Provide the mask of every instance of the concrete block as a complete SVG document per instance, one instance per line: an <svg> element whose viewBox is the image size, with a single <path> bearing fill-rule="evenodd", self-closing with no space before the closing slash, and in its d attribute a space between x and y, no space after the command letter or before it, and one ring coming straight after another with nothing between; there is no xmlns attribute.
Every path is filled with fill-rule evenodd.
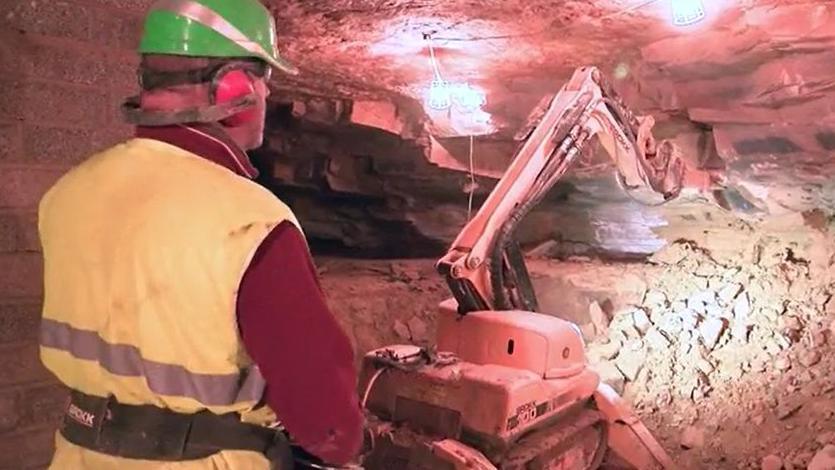
<svg viewBox="0 0 835 470"><path fill-rule="evenodd" d="M0 5L0 22L3 26L28 33L32 33L83 41L90 40L91 15L87 6L65 1L21 0L5 0Z"/></svg>
<svg viewBox="0 0 835 470"><path fill-rule="evenodd" d="M52 374L45 368L40 360L39 354L39 350L37 342L28 342L30 343L16 344L0 348L0 387L11 385L16 385L54 380Z"/></svg>
<svg viewBox="0 0 835 470"><path fill-rule="evenodd" d="M0 304L0 343L19 342L37 342L39 335L39 330L41 314L41 303L33 300L19 303L8 303Z"/></svg>
<svg viewBox="0 0 835 470"><path fill-rule="evenodd" d="M29 428L56 426L64 411L67 394L67 389L60 383L55 382L42 385L8 388L0 391L0 433Z"/></svg>
<svg viewBox="0 0 835 470"><path fill-rule="evenodd" d="M126 124L116 124L115 121L113 125L96 133L94 141L95 147L93 148L104 149L126 141L134 136L135 128Z"/></svg>
<svg viewBox="0 0 835 470"><path fill-rule="evenodd" d="M63 163L67 165L74 165L88 157L95 151L100 150L97 146L95 131L88 129L77 129L28 125L24 127L24 150L27 161L42 163Z"/></svg>
<svg viewBox="0 0 835 470"><path fill-rule="evenodd" d="M95 87L88 87L77 85L67 85L41 81L30 81L24 88L24 111L23 116L30 122L36 122L41 125L48 124L54 124L58 126L73 126L91 128L101 128L110 124L109 117L109 97L107 92Z"/></svg>
<svg viewBox="0 0 835 470"><path fill-rule="evenodd" d="M40 243L37 231L37 215L33 212L13 212L9 213L0 213L0 253L23 252L35 252L40 251Z"/></svg>
<svg viewBox="0 0 835 470"><path fill-rule="evenodd" d="M109 51L105 58L107 73L104 80L101 85L106 86L118 93L120 97L131 96L137 94L139 88L138 84L137 71L139 64L139 59L134 51L125 52L123 51Z"/></svg>
<svg viewBox="0 0 835 470"><path fill-rule="evenodd" d="M1 169L4 180L0 188L0 208L36 208L42 196L66 171L65 169L27 168L10 167Z"/></svg>
<svg viewBox="0 0 835 470"><path fill-rule="evenodd" d="M88 2L97 6L109 8L116 11L126 12L141 15L147 12L151 5L155 3L155 0L122 0L115 2L112 0L87 0Z"/></svg>
<svg viewBox="0 0 835 470"><path fill-rule="evenodd" d="M0 453L3 457L0 467L4 470L19 469L43 468L48 465L54 452L55 429L51 428L44 428L20 433L12 433L5 435L0 440Z"/></svg>
<svg viewBox="0 0 835 470"><path fill-rule="evenodd" d="M17 251L17 241L18 237L17 232L19 229L16 215L4 214L0 216L0 253L12 252Z"/></svg>
<svg viewBox="0 0 835 470"><path fill-rule="evenodd" d="M92 43L99 45L106 45L110 48L122 49L128 51L133 51L138 47L142 29L142 16L131 14L120 14L108 9L95 9L90 12L93 18L90 34L90 39Z"/></svg>
<svg viewBox="0 0 835 470"><path fill-rule="evenodd" d="M100 52L89 50L82 46L64 41L40 41L31 47L32 62L38 66L30 76L35 78L87 85L101 86L107 84L109 72Z"/></svg>
<svg viewBox="0 0 835 470"><path fill-rule="evenodd" d="M112 140L114 135L123 138L127 136L133 135L135 128L124 121L121 109L121 106L127 97L136 94L136 90L118 90L109 92L109 100L106 107L109 115L109 123L107 127L100 130L108 134Z"/></svg>
<svg viewBox="0 0 835 470"><path fill-rule="evenodd" d="M33 46L31 38L27 36L23 33L14 29L2 26L2 17L0 17L0 77L7 77L31 74L33 67ZM0 12L4 8L0 5Z"/></svg>
<svg viewBox="0 0 835 470"><path fill-rule="evenodd" d="M0 298L38 297L43 293L43 275L42 256L37 253L16 253L14 254L0 254L0 274Z"/></svg>
<svg viewBox="0 0 835 470"><path fill-rule="evenodd" d="M8 161L20 159L22 154L21 147L21 137L20 126L15 124L0 124L0 161Z"/></svg>
<svg viewBox="0 0 835 470"><path fill-rule="evenodd" d="M827 470L835 468L835 445L826 445L823 449L817 452L809 463L807 470Z"/></svg>
<svg viewBox="0 0 835 470"><path fill-rule="evenodd" d="M4 90L0 95L0 119L7 121L18 121L23 119L25 109L23 96L24 88L22 80L13 80L0 78L0 90ZM8 75L3 72L0 77L5 77Z"/></svg>

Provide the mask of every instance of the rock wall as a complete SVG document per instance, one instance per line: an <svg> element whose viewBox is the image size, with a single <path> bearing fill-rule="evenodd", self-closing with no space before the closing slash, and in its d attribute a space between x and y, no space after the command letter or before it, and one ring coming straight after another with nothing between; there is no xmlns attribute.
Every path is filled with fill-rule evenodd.
<svg viewBox="0 0 835 470"><path fill-rule="evenodd" d="M773 213L835 207L833 141L835 129L835 83L831 71L835 63L835 12L831 4L802 2L795 4L773 4L729 11L722 19L705 31L668 37L644 46L633 78L638 89L631 95L647 109L687 114L690 120L710 129L719 155L726 164L730 179L747 187L765 209Z"/></svg>
<svg viewBox="0 0 835 470"><path fill-rule="evenodd" d="M443 138L430 134L425 116L408 100L355 101L295 94L284 94L270 110L268 143L253 155L262 173L261 182L269 187L293 207L312 241L323 251L340 245L340 253L373 255L378 257L439 256L478 208L514 156L518 143L504 136ZM592 153L564 180L557 184L546 199L521 226L517 237L524 245L535 245L547 240L559 240L557 255L590 254L617 257L643 257L661 248L667 242L655 230L678 221L685 210L680 203L672 204L673 210L644 207L620 191L605 158ZM698 140L701 131L677 121L662 125L660 137L683 134L683 125ZM472 180L468 160L471 143L473 152Z"/></svg>
<svg viewBox="0 0 835 470"><path fill-rule="evenodd" d="M674 139L692 166L722 170L736 190L719 196L724 205L742 210L741 218L815 211L835 213L835 128L832 69L835 65L835 10L830 2L789 1L711 2L706 23L683 29L670 28L667 13L650 6L611 18L603 12L612 5L561 4L558 24L532 26L553 4L495 5L466 12L466 27L452 21L465 12L461 3L422 5L420 10L446 11L451 20L447 34L475 35L479 27L496 27L508 33L489 40L443 43L444 65L462 76L473 76L488 94L486 107L496 129L491 133L474 133L473 169L477 177L476 202L506 167L516 147L511 137L542 95L556 92L578 65L599 65L635 111L656 116L658 137ZM278 129L266 157L277 163L272 184L279 190L298 186L312 164L323 169L319 184L306 183L310 197L299 197L302 216L312 222L311 235L353 247L386 245L373 235L385 229L398 239L394 245L447 244L466 219L470 133L451 125L447 116L423 110L412 87L427 80L421 69L424 51L416 30L441 27L398 17L403 12L358 12L331 25L330 12L319 12L321 6L300 5L277 13L299 44L289 46L311 56L317 79L283 84L275 98L295 110L294 136ZM631 202L615 185L605 158L598 155L583 161L555 191L554 204L544 206L519 236L532 244L550 239L560 242L554 251L561 255L587 253L623 257L646 257L672 240L661 232L689 227L694 216L711 231L723 228L700 217L705 201L689 200L658 210ZM332 45L350 41L354 22L360 23L369 49L353 46L344 50ZM505 12L501 25L492 17L468 21L493 10ZM388 49L374 54L378 32ZM393 27L384 34L368 26ZM315 26L315 36L297 25ZM336 229L319 221L338 220Z"/></svg>
<svg viewBox="0 0 835 470"><path fill-rule="evenodd" d="M37 232L37 204L44 192L73 165L94 152L130 136L133 129L120 123L119 106L121 100L135 91L135 66L137 62L133 50L138 39L142 13L150 0L123 2L73 0L54 2L6 0L0 2L0 205L0 468L12 470L45 468L51 458L56 425L64 410L66 391L43 367L38 356L39 321L42 298L42 260Z"/></svg>

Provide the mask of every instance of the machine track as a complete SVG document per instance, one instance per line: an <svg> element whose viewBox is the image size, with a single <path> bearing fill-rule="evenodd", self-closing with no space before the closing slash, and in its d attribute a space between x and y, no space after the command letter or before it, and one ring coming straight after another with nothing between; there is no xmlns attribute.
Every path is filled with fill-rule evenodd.
<svg viewBox="0 0 835 470"><path fill-rule="evenodd" d="M597 469L601 464L607 449L607 435L605 422L598 411L585 409L561 422L547 428L536 431L522 438L505 456L500 465L501 470L586 470Z"/></svg>

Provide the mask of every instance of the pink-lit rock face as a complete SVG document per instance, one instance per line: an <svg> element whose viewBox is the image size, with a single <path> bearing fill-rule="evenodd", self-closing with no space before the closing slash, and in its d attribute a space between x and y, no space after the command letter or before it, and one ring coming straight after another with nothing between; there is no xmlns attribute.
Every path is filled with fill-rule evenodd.
<svg viewBox="0 0 835 470"><path fill-rule="evenodd" d="M637 112L656 115L658 136L675 139L693 165L726 169L729 182L739 186L764 212L778 214L822 209L830 213L835 207L835 5L821 2L737 0L705 1L705 20L684 28L673 26L670 2L661 0L633 9L643 2L614 0L590 2L533 0L526 2L449 1L418 2L399 0L383 2L335 0L274 2L283 52L304 70L296 79L278 78L275 102L307 103L292 125L276 127L264 160L274 162L277 185L304 186L316 197L304 199L313 207L337 190L340 203L351 207L343 221L357 236L342 231L337 238L351 245L381 227L378 223L401 225L430 240L446 244L465 218L470 135L474 135L473 167L481 179L475 201L491 187L490 182L506 167L517 145L510 138L542 96L556 91L578 65L596 65L609 75L626 100ZM536 230L562 240L591 245L612 253L651 252L663 244L657 228L687 223L689 205L658 213L629 202L614 185L606 159L599 156L582 164L555 193L557 202L542 210L558 219L557 230ZM486 102L478 117L428 110L422 101L433 76L425 34L431 35L439 69L445 80L470 84L486 93ZM373 199L386 209L351 206L350 196ZM619 218L589 216L593 214L634 214ZM384 136L363 137L373 128ZM327 178L304 178L319 171Z"/></svg>

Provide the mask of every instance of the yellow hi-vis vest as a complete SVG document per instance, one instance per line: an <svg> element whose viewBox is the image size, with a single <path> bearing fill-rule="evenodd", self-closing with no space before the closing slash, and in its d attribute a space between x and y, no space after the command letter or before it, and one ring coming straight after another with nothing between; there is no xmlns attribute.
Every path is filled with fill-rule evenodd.
<svg viewBox="0 0 835 470"><path fill-rule="evenodd" d="M112 396L121 404L149 404L188 414L207 409L216 413L239 412L247 419L264 394L265 381L243 349L236 320L236 299L240 281L255 251L273 227L286 220L298 225L291 210L265 189L212 162L174 146L150 139L132 139L93 156L64 176L41 200L39 223L44 259L45 290L40 355L45 366L70 388L95 396Z"/></svg>

